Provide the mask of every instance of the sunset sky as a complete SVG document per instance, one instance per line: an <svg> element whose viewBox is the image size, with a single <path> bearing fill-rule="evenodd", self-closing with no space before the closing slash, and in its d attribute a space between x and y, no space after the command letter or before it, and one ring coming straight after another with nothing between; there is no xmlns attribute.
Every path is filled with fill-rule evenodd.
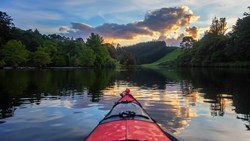
<svg viewBox="0 0 250 141"><path fill-rule="evenodd" d="M104 37L105 41L108 42L120 43L122 45L127 45L134 44L138 42L156 40L162 40L166 41L167 45L175 45L179 43L183 36L187 35L192 36L197 39L201 38L215 16L218 17L226 17L229 31L235 23L237 19L242 17L243 13L248 10L249 0L211 0L207 1L195 0L1 0L0 5L0 11L6 12L13 19L15 26L25 30L30 29L37 29L43 34L50 34L55 33L77 38L80 37L84 39L88 37L91 32L97 33Z"/></svg>

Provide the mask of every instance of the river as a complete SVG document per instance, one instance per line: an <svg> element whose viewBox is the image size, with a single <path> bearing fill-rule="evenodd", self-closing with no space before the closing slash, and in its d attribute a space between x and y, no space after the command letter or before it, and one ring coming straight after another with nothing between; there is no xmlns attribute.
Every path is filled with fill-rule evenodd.
<svg viewBox="0 0 250 141"><path fill-rule="evenodd" d="M210 68L176 69L157 68L157 69L134 68L114 70L106 69L99 70L89 69L72 69L16 70L0 70L0 141L24 141L28 140L37 141L53 141L58 140L63 141L70 140L81 141L91 132L98 123L112 107L115 101L119 99L119 94L126 88L130 88L132 93L142 105L149 114L158 122L162 129L171 132L184 141L218 141L233 140L248 141L250 138L250 94L248 88L250 88L250 69L214 69Z"/></svg>

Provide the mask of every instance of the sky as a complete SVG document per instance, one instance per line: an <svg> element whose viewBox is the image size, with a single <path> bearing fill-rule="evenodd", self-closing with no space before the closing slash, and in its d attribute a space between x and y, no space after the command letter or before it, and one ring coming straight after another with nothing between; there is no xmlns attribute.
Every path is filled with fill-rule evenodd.
<svg viewBox="0 0 250 141"><path fill-rule="evenodd" d="M214 17L220 18L225 16L228 26L228 31L230 31L238 18L242 18L245 11L248 11L247 7L250 6L249 0L210 0L206 1L196 0L0 0L0 11L6 12L13 20L16 27L26 30L31 29L33 30L38 29L43 34L59 34L70 37L87 39L92 32L99 34L104 38L105 42L120 44L124 46L147 41L158 40L165 41L167 45L178 45L184 36L191 36L196 39L200 39L211 24Z"/></svg>

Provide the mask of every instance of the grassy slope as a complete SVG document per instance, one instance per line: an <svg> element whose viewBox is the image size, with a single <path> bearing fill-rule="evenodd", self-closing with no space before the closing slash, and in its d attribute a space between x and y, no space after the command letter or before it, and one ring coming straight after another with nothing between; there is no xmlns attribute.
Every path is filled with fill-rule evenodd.
<svg viewBox="0 0 250 141"><path fill-rule="evenodd" d="M180 48L176 48L175 50L165 55L165 56L158 60L150 64L145 64L142 66L148 66L148 67L152 66L156 66L161 64L164 63L175 60L176 58L177 60L177 57L183 53L183 50Z"/></svg>

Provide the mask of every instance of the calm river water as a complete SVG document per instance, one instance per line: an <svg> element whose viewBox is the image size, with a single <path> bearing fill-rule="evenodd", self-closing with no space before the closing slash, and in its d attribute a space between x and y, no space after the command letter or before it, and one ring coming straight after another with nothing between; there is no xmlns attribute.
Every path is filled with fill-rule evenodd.
<svg viewBox="0 0 250 141"><path fill-rule="evenodd" d="M53 141L57 140L64 141L81 141L86 137L111 108L115 101L119 99L119 94L128 87L145 109L160 125L163 129L171 132L184 141L224 141L228 140L249 141L250 137L250 69L210 69L206 68L200 69L150 69L134 68L127 70L107 70L75 69L33 70L0 70L0 141L24 141L28 140L37 141Z"/></svg>

